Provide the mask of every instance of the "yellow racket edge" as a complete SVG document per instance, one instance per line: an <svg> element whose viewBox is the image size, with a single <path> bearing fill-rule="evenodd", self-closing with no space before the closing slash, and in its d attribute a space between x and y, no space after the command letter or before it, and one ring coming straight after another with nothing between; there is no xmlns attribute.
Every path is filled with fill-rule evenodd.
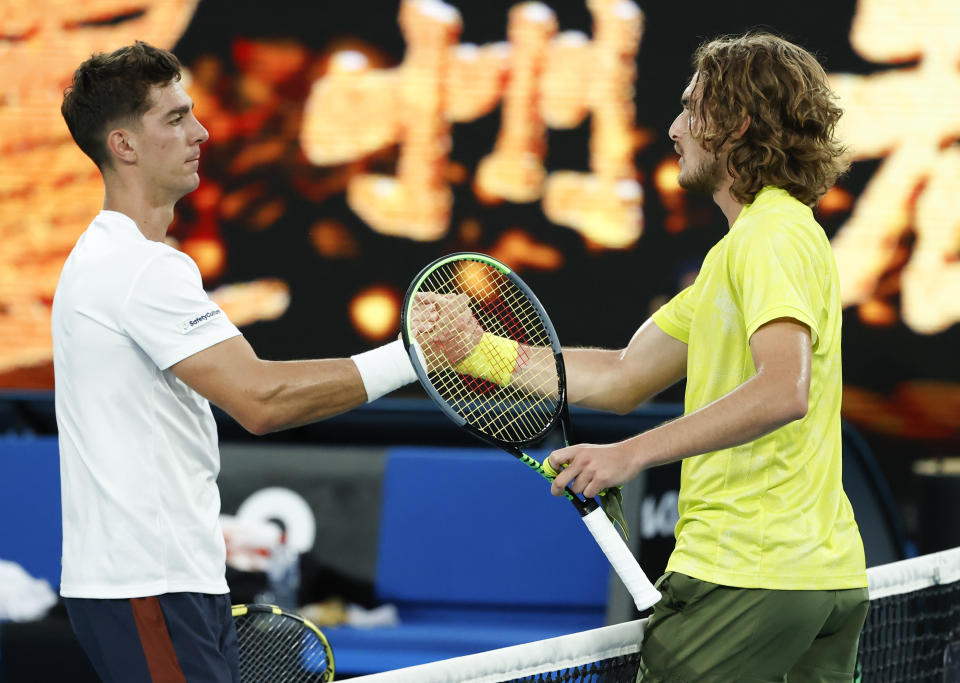
<svg viewBox="0 0 960 683"><path fill-rule="evenodd" d="M324 683L333 682L335 673L335 661L332 648L326 636L316 624L298 614L285 610L278 606L264 603L241 603L230 606L233 619L256 612L272 614L292 618L300 622L317 636L321 643L326 657L327 665L321 676Z"/></svg>

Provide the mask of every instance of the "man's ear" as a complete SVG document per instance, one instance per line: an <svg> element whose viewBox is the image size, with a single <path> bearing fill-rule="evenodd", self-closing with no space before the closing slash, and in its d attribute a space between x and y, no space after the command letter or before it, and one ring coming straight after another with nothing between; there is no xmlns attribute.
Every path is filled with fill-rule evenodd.
<svg viewBox="0 0 960 683"><path fill-rule="evenodd" d="M137 161L136 140L129 130L122 128L114 128L107 133L106 142L107 148L110 154L118 163L125 164L132 164Z"/></svg>

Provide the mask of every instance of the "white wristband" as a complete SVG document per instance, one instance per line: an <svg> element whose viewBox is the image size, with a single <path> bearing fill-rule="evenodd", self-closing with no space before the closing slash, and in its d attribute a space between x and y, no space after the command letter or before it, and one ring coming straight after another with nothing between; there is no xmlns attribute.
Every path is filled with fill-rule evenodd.
<svg viewBox="0 0 960 683"><path fill-rule="evenodd" d="M372 401L418 379L401 340L397 340L383 346L355 355L351 356L360 373L367 396L367 403Z"/></svg>

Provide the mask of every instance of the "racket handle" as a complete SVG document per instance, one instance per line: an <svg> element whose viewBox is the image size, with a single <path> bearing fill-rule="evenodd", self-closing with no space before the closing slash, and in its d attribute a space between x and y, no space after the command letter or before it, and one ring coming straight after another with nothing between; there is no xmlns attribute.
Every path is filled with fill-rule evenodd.
<svg viewBox="0 0 960 683"><path fill-rule="evenodd" d="M598 508L581 518L631 595L638 609L642 612L660 600L661 595L649 580L626 544L617 532L602 508Z"/></svg>

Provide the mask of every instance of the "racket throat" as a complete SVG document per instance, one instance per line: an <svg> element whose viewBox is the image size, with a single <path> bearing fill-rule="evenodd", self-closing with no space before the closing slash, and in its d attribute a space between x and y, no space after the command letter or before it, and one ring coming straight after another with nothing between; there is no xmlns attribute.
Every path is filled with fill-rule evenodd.
<svg viewBox="0 0 960 683"><path fill-rule="evenodd" d="M520 461L539 473L542 472L542 466L538 461L523 453L521 453L519 457Z"/></svg>

